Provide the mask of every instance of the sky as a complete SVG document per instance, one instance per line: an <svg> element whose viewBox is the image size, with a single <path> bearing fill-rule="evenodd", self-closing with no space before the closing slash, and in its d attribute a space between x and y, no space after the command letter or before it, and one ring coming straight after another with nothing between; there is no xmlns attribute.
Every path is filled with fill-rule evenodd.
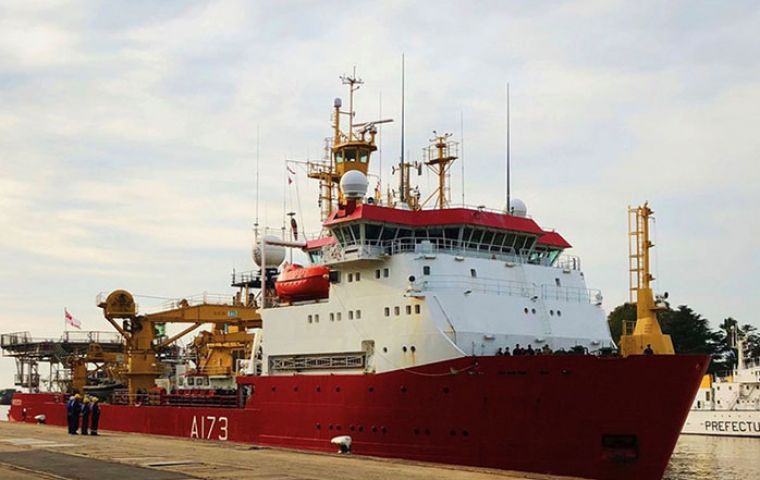
<svg viewBox="0 0 760 480"><path fill-rule="evenodd" d="M317 188L297 165L293 185L284 187L284 160L318 159L330 130L332 98L348 94L339 77L354 70L365 82L356 94L357 121L393 118L381 131L382 154L375 154L370 172L392 182L391 165L400 158L401 55L406 59L406 148L409 160L418 160L434 129L463 142L464 157L453 166L452 197L461 203L463 162L465 204L504 208L505 83L510 83L512 190L540 225L563 233L581 260L589 288L602 289L607 311L627 300L627 207L649 201L655 213L655 286L676 305L687 304L716 326L726 316L760 327L760 274L759 157L760 93L760 4L747 1L618 2L614 1L219 1L5 2L0 3L0 332L28 331L38 337L58 337L64 326L64 307L81 321L85 330L109 330L94 302L97 293L126 287L143 306L202 292L229 293L230 272L251 270L252 227L256 217L256 158L260 158L259 222L277 228L284 209L297 211L307 232L319 231ZM13 359L0 357L0 388L12 385ZM429 193L430 177L415 178Z"/></svg>

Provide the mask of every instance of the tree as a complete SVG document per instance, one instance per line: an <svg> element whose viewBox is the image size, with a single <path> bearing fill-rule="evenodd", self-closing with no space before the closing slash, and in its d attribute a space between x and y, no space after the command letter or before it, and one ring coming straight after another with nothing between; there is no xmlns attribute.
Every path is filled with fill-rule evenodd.
<svg viewBox="0 0 760 480"><path fill-rule="evenodd" d="M635 321L637 317L636 303L631 303L627 302L615 308L608 316L608 323L613 341L618 344L623 331L623 322Z"/></svg>
<svg viewBox="0 0 760 480"><path fill-rule="evenodd" d="M760 357L760 337L755 326L747 324L740 326L738 321L731 317L727 317L721 324L717 333L719 337L720 349L720 354L725 370L729 371L736 367L737 361L737 352L733 338L733 330L736 329L737 337L745 342L744 347L744 354L745 358L755 358Z"/></svg>

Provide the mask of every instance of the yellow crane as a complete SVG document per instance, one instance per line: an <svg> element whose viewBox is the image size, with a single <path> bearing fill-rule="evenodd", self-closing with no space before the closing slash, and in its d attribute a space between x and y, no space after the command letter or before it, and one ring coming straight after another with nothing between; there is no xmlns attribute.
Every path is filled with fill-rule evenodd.
<svg viewBox="0 0 760 480"><path fill-rule="evenodd" d="M210 302L205 300L198 304L191 304L186 300L182 300L172 307L160 312L140 315L137 310L133 295L125 290L115 290L98 303L106 319L125 338L125 350L127 362L126 376L130 398L134 399L138 391L146 391L155 386L155 379L160 375L160 366L157 359L156 352L203 325L210 323L215 326L214 332L206 334L205 339L207 348L205 362L213 362L224 371L231 371L235 351L250 349L253 337L244 330L248 328L257 328L261 326L261 317L254 302L241 303L236 297L231 304ZM156 325L167 323L189 323L189 326L176 335L157 341L156 334ZM116 320L122 320L121 326Z"/></svg>
<svg viewBox="0 0 760 480"><path fill-rule="evenodd" d="M643 206L635 207L629 207L629 262L630 284L630 301L637 304L637 318L632 332L624 328L620 341L620 349L621 355L625 356L644 353L648 346L655 354L675 354L671 336L663 334L657 318L657 312L666 309L663 302L656 302L650 283L654 278L650 271L650 250L655 246L650 240L650 220L653 213L646 201Z"/></svg>

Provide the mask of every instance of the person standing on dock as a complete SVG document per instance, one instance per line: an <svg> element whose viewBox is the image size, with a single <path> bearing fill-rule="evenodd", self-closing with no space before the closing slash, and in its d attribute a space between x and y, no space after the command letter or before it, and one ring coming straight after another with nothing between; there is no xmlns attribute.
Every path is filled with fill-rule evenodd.
<svg viewBox="0 0 760 480"><path fill-rule="evenodd" d="M91 405L89 397L85 395L83 400L81 422L81 435L89 435L89 428L91 409Z"/></svg>
<svg viewBox="0 0 760 480"><path fill-rule="evenodd" d="M100 408L98 404L98 398L93 396L91 406L91 415L92 419L90 435L98 436L98 427L100 415Z"/></svg>
<svg viewBox="0 0 760 480"><path fill-rule="evenodd" d="M66 406L67 410L68 430L69 434L76 435L78 430L80 413L81 413L81 396L78 394L72 396Z"/></svg>

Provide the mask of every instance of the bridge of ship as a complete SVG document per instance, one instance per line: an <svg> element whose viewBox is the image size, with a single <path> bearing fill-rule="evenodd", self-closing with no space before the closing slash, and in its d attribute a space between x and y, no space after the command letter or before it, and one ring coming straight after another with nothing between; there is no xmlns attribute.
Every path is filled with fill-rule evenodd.
<svg viewBox="0 0 760 480"><path fill-rule="evenodd" d="M333 236L308 242L306 249L313 263L337 264L358 261L381 261L391 255L402 253L432 254L441 253L555 267L580 271L580 258L561 254L571 245L558 233L541 229L532 219L479 209L459 208L411 211L365 204L357 206L350 214L345 209L336 212L324 223Z"/></svg>

